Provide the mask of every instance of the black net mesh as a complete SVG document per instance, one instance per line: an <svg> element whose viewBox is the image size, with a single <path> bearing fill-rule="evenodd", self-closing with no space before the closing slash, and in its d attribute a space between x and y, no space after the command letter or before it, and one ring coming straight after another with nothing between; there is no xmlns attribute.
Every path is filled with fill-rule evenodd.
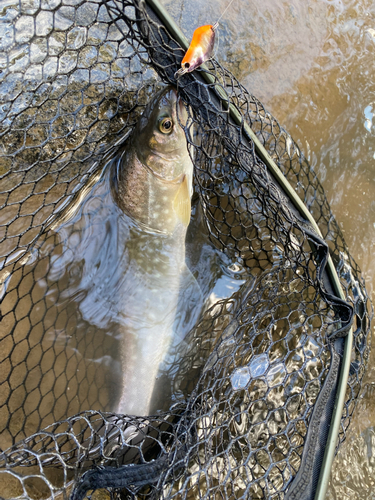
<svg viewBox="0 0 375 500"><path fill-rule="evenodd" d="M354 342L340 437L343 441L358 396L369 350L371 306L359 269L349 253L319 181L291 137L265 109L229 72L214 60L209 63L211 83L206 82L203 70L180 78L177 88L187 107L188 121L185 127L188 148L195 165L192 219L186 244L189 265L207 297L214 289L218 273L230 282L225 293L210 301L163 372L168 401L154 417L119 416L113 413L112 389L121 376L116 365L118 340L103 328L90 324L83 313L83 299L72 292L71 282L80 279L83 260L74 258L83 234L78 222L66 223L88 193L92 193L90 212L93 236L98 219L114 217L103 193L94 193L96 185L122 150L146 104L161 82L175 84L174 74L184 53L149 7L139 2L32 0L6 4L0 14L0 119L0 298L0 448L1 498L84 498L86 493L93 498L159 499L311 498L316 484L335 397L345 336L352 323ZM310 211L321 230L323 240L297 211L261 160L244 129L247 122ZM348 302L336 298L326 270L327 244ZM193 249L198 241L209 272L195 262ZM233 122L227 105L232 104L240 113L240 123Z"/></svg>

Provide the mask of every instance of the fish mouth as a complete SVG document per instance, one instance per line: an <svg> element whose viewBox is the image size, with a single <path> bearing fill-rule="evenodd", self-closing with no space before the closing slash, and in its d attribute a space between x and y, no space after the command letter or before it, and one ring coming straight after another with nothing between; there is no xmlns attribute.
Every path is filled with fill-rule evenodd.
<svg viewBox="0 0 375 500"><path fill-rule="evenodd" d="M187 121L188 117L185 105L181 98L177 94L177 100L176 105L178 121L184 126L186 126Z"/></svg>
<svg viewBox="0 0 375 500"><path fill-rule="evenodd" d="M170 91L171 95L170 96L171 107L173 111L173 118L179 125L186 126L187 118L187 114L185 105L183 101L177 92L176 88L171 86Z"/></svg>

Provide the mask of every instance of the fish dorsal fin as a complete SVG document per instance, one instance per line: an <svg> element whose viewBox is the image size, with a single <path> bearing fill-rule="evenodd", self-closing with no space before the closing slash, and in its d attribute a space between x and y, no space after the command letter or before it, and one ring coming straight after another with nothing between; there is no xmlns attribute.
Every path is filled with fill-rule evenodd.
<svg viewBox="0 0 375 500"><path fill-rule="evenodd" d="M173 201L173 208L179 219L185 226L189 225L191 214L191 200L189 187L188 182L188 178L185 174L183 181L181 183Z"/></svg>

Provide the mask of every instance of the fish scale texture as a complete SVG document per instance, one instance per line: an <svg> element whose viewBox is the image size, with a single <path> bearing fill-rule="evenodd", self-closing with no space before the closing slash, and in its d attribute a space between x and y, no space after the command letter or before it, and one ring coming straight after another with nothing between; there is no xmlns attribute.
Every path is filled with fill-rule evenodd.
<svg viewBox="0 0 375 500"><path fill-rule="evenodd" d="M195 166L193 209L203 214L205 232L213 251L224 256L234 278L242 281L237 291L208 308L188 335L183 351L166 373L184 397L155 417L118 416L110 413L109 388L118 375L110 364L96 362L116 350L115 340L88 323L67 292L68 277L80 276L79 262L67 270L59 264L65 246L56 231L59 221L122 146L160 82L172 83L184 53L143 3L128 1L24 0L7 4L0 12L0 444L0 494L3 499L83 498L87 492L92 499L259 499L312 498L321 452L315 443L326 438L343 347L343 338L353 320L354 341L339 443L343 441L359 394L368 356L372 307L358 266L352 259L320 183L293 139L249 92L224 68L213 60L208 64L214 83L206 83L200 73L185 75L179 81L179 92L186 103L189 116L185 129L188 147ZM320 228L324 242L299 215L259 157L242 127L246 121L308 208ZM328 244L347 302L336 301L325 268ZM72 250L79 244L80 230L72 224L66 237ZM231 102L240 113L242 124L232 123L226 104ZM104 210L98 197L91 210ZM224 104L218 97L217 85L225 94Z"/></svg>

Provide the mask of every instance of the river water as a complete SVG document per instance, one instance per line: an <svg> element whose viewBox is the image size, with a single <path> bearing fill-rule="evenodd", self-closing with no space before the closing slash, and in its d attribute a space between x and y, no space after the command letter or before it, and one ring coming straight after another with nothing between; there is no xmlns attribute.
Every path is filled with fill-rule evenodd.
<svg viewBox="0 0 375 500"><path fill-rule="evenodd" d="M321 179L333 211L339 222L352 255L361 267L368 291L374 300L375 264L373 257L375 246L375 133L373 119L375 112L375 3L370 0L345 0L321 1L307 0L275 1L235 0L220 22L216 58L233 72L250 93L254 94L291 134ZM346 439L335 460L327 499L375 499L375 371L373 350L360 401ZM227 6L227 1L163 0L164 4L189 39L197 26L214 23Z"/></svg>

